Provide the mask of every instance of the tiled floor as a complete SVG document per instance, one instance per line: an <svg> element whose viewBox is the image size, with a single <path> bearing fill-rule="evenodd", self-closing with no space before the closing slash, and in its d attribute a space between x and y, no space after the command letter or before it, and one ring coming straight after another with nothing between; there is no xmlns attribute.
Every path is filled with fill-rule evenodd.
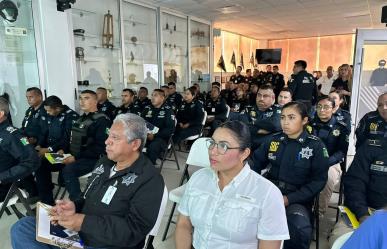
<svg viewBox="0 0 387 249"><path fill-rule="evenodd" d="M168 190L171 190L177 186L181 177L181 175L185 165L185 160L188 154L186 153L178 152L178 156L180 165L180 171L177 170L175 162L166 162L162 171ZM169 201L161 224L159 234L155 239L153 244L156 249L174 249L174 233L175 225L171 224L169 232L166 240L161 242L161 238L164 231L165 227L172 205L173 204ZM16 222L17 217L14 215L9 216L5 214L0 220L0 249L11 249L9 231L12 224ZM334 223L336 211L332 209L328 209L327 215L321 220L320 225L320 249L328 249L327 235ZM310 248L315 248L315 243L313 242ZM193 171L195 167L190 167ZM175 218L177 217L175 213ZM335 200L332 200L333 203Z"/></svg>

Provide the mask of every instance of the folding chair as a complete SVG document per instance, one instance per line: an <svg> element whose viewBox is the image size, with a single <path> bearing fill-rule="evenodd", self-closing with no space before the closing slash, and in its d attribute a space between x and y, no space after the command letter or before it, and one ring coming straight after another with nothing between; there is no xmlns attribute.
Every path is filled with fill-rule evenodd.
<svg viewBox="0 0 387 249"><path fill-rule="evenodd" d="M56 194L54 195L54 199L58 199L58 196L60 200L64 198L67 192L67 191L65 187L62 187L58 185L58 189ZM91 172L89 173L88 173L84 175L79 177L78 179L80 180L89 178L92 174L92 172ZM59 195L61 191L62 191L62 192L60 196L60 197L59 196Z"/></svg>
<svg viewBox="0 0 387 249"><path fill-rule="evenodd" d="M162 219L164 215L166 207L168 200L168 191L165 185L164 187L164 191L162 199L159 210L158 216L155 224L151 231L149 233L147 237L144 249L152 249L154 248L152 244L154 239L157 235L161 224Z"/></svg>
<svg viewBox="0 0 387 249"><path fill-rule="evenodd" d="M230 114L231 109L229 105L226 105L227 108L226 119L227 120Z"/></svg>
<svg viewBox="0 0 387 249"><path fill-rule="evenodd" d="M203 109L204 114L202 122L202 126L199 134L191 136L183 140L184 142L193 141L194 141L200 137L202 137L204 128L207 118L207 112ZM180 147L179 150L180 151L181 151ZM184 152L186 152L185 150Z"/></svg>
<svg viewBox="0 0 387 249"><path fill-rule="evenodd" d="M315 198L312 210L313 211L313 215L315 235L316 249L319 249L319 230L320 232L319 225L320 220L319 217L319 193Z"/></svg>
<svg viewBox="0 0 387 249"><path fill-rule="evenodd" d="M176 223L172 220L176 206L176 204L179 204L182 197L186 188L186 184L183 185L185 179L189 180L189 174L188 169L190 165L200 167L210 167L209 157L207 148L206 143L207 138L202 137L197 139L193 144L191 148L187 159L185 168L180 181L179 187L172 190L169 194L169 198L173 203L172 209L169 216L165 230L162 239L163 242L165 240L169 229L170 223Z"/></svg>
<svg viewBox="0 0 387 249"><path fill-rule="evenodd" d="M346 157L345 155L344 160L340 165L342 172L340 179L339 192L333 192L337 194L338 194L338 201L337 206L334 206L330 205L327 207L334 209L336 209L336 224L338 221L340 212L338 206L342 205L343 203L343 195L344 187L343 180L346 173L347 161L347 155Z"/></svg>
<svg viewBox="0 0 387 249"><path fill-rule="evenodd" d="M28 215L32 216L33 212L30 207L26 199L27 199L27 195L23 190L18 188L20 180L18 180L12 184L4 200L0 205L1 209L0 210L0 218L1 218L3 214L7 209L7 208L11 208L19 219L23 217L25 216L17 209L17 208L15 204L19 201L22 203L26 210Z"/></svg>
<svg viewBox="0 0 387 249"><path fill-rule="evenodd" d="M164 152L161 161L161 163L159 171L161 172L162 169L165 161L174 161L176 162L177 170L180 170L180 166L179 165L177 156L176 151L173 140L172 137L173 139L174 132L173 132L170 137L168 141L168 145L166 150ZM174 157L175 160L167 158L168 151L171 151L173 153ZM175 130L177 125L177 120L175 117Z"/></svg>

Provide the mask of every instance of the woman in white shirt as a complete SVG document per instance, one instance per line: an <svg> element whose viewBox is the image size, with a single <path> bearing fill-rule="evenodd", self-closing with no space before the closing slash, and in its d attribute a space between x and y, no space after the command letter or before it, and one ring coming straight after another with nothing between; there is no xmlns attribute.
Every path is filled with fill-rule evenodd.
<svg viewBox="0 0 387 249"><path fill-rule="evenodd" d="M252 249L280 249L282 240L289 239L285 210L282 194L276 186L250 169L249 165L246 161L250 153L251 138L248 126L237 120L225 123L216 129L212 137L208 139L207 143L211 167L202 169L194 173L187 184L186 189L178 209L180 214L177 224L175 239L177 249L191 249L191 245L196 249L231 249L235 248Z"/></svg>

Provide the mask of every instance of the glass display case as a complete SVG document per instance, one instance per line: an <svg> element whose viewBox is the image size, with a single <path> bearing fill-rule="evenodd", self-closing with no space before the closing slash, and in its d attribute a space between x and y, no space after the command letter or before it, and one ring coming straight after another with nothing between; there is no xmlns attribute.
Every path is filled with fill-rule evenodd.
<svg viewBox="0 0 387 249"><path fill-rule="evenodd" d="M162 13L161 17L162 39L163 56L164 76L164 84L171 82L176 82L177 91L180 92L184 91L184 89L188 87L188 77L187 73L188 57L188 31L187 18L180 17L166 13Z"/></svg>
<svg viewBox="0 0 387 249"><path fill-rule="evenodd" d="M190 23L190 44L191 58L190 56L191 64L191 85L198 83L202 91L208 91L210 84L210 25L191 20Z"/></svg>
<svg viewBox="0 0 387 249"><path fill-rule="evenodd" d="M117 0L106 0L102 1L86 0L76 2L71 10L74 36L74 40L77 74L78 92L87 89L96 90L97 87L104 87L108 90L109 99L116 104L120 104L121 92L125 85L123 78L120 25L119 6Z"/></svg>
<svg viewBox="0 0 387 249"><path fill-rule="evenodd" d="M125 79L129 88L137 91L141 87L147 87L150 93L159 86L158 60L157 45L157 17L156 9L149 8L124 1L122 7L124 39L125 49Z"/></svg>
<svg viewBox="0 0 387 249"><path fill-rule="evenodd" d="M31 0L25 0L23 1L12 1L18 10L18 16L13 16L7 15L9 21L0 16L0 64L0 95L7 93L10 98L10 108L14 126L20 127L24 116L25 111L28 107L25 95L27 88L34 87L40 87L40 83L38 69L37 55L34 28L32 14Z"/></svg>

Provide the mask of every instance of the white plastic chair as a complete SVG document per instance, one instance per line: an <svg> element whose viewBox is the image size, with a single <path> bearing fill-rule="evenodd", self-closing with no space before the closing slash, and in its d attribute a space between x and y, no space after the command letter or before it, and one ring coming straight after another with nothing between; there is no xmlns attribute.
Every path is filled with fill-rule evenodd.
<svg viewBox="0 0 387 249"><path fill-rule="evenodd" d="M344 244L350 237L353 233L353 231L352 231L350 232L349 232L340 236L339 238L335 240L334 244L333 244L331 249L340 249Z"/></svg>
<svg viewBox="0 0 387 249"><path fill-rule="evenodd" d="M19 188L18 187L19 181L15 181L11 186L3 202L0 203L0 218L1 218L3 214L7 209L7 208L11 208L15 213L19 219L23 217L24 215L23 216L17 208L16 208L15 204L20 200L23 205L26 209L28 215L32 215L33 213L26 199L28 198L28 194L23 190Z"/></svg>
<svg viewBox="0 0 387 249"><path fill-rule="evenodd" d="M226 119L227 120L230 114L231 109L229 105L226 105L227 108Z"/></svg>
<svg viewBox="0 0 387 249"><path fill-rule="evenodd" d="M154 239L157 235L159 231L160 225L165 212L166 207L168 200L168 191L166 187L165 185L162 199L159 210L157 219L155 224L151 231L149 232L148 237L145 244L144 249L153 248L148 246L152 245L152 243Z"/></svg>
<svg viewBox="0 0 387 249"><path fill-rule="evenodd" d="M172 219L177 204L179 204L182 197L185 191L186 184L183 185L184 180L189 178L188 169L190 165L200 167L210 167L210 163L209 159L208 150L206 144L207 138L203 137L197 139L192 145L187 159L185 168L178 188L171 190L169 194L169 200L173 202L173 206L167 222L167 223L162 239L163 242L165 240L169 229L170 223L176 223Z"/></svg>

